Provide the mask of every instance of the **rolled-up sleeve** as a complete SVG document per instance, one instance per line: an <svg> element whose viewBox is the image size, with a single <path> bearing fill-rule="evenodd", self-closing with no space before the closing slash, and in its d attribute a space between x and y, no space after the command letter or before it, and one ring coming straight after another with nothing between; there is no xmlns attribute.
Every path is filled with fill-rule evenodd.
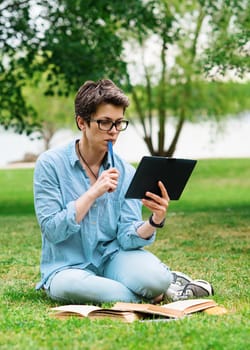
<svg viewBox="0 0 250 350"><path fill-rule="evenodd" d="M71 201L67 203L64 203L63 198L59 184L58 171L55 170L53 162L39 159L37 162L34 174L34 193L36 214L43 233L49 241L56 244L65 240L71 235L74 234L80 230L80 226L75 219L76 215L75 202Z"/></svg>
<svg viewBox="0 0 250 350"><path fill-rule="evenodd" d="M135 224L128 230L124 232L127 232L119 237L119 242L123 250L131 250L145 247L153 243L155 240L156 233L154 232L150 238L146 239L140 237L137 232L137 227L139 227Z"/></svg>
<svg viewBox="0 0 250 350"><path fill-rule="evenodd" d="M154 232L150 238L146 239L143 238L138 235L137 230L144 222L141 217L141 201L134 199L125 199L122 206L120 221L118 227L118 240L120 245L124 250L137 249L151 244L155 241L156 233Z"/></svg>

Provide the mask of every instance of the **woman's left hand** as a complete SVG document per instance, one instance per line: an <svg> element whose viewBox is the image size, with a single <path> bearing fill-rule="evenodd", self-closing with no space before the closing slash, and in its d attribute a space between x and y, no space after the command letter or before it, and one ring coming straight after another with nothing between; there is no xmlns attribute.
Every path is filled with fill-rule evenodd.
<svg viewBox="0 0 250 350"><path fill-rule="evenodd" d="M158 185L161 191L161 196L159 196L151 192L146 192L146 194L145 194L147 198L143 198L142 201L143 205L149 209L153 214L152 220L157 224L160 224L165 218L169 203L170 199L168 195L167 191L164 185L161 181L160 182L159 180Z"/></svg>

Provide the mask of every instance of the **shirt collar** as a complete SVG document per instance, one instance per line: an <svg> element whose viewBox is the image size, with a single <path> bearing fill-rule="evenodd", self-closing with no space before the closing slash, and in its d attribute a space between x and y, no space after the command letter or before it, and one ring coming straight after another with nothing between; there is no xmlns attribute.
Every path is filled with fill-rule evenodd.
<svg viewBox="0 0 250 350"><path fill-rule="evenodd" d="M68 149L68 154L70 162L70 163L73 167L77 161L79 161L76 151L76 146L75 148L76 142L80 141L78 139L76 140L72 140L74 141L70 142Z"/></svg>

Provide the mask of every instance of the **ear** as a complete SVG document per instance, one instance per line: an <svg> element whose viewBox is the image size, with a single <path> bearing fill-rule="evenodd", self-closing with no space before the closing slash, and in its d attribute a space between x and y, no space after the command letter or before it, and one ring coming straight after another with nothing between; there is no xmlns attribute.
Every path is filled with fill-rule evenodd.
<svg viewBox="0 0 250 350"><path fill-rule="evenodd" d="M86 127L86 123L84 119L79 116L77 116L76 119L76 123L79 129L79 130L83 131Z"/></svg>

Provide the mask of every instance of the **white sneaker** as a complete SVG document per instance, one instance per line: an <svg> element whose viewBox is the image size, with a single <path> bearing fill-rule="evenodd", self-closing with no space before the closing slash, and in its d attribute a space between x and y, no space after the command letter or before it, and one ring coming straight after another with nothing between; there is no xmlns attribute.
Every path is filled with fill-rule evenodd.
<svg viewBox="0 0 250 350"><path fill-rule="evenodd" d="M179 286L175 284L170 284L170 285L166 292L165 293L165 297L164 299L168 302L176 301L178 300L187 299L187 297L183 295L183 286Z"/></svg>
<svg viewBox="0 0 250 350"><path fill-rule="evenodd" d="M177 271L172 271L173 278L173 282L171 282L180 286L185 286L187 283L192 281L192 278L189 276L181 272Z"/></svg>
<svg viewBox="0 0 250 350"><path fill-rule="evenodd" d="M179 272L173 272L173 277L174 277L173 283L171 283L165 294L165 299L171 301L183 300L197 297L196 298L214 295L214 290L212 285L208 282L204 280L191 280L189 276L186 275ZM174 275L176 273L176 278Z"/></svg>
<svg viewBox="0 0 250 350"><path fill-rule="evenodd" d="M183 295L183 290L186 285L190 282L192 281L191 277L181 272L177 271L172 271L173 280L166 292L165 295L165 299L172 301L176 301L182 299L187 299L187 297Z"/></svg>
<svg viewBox="0 0 250 350"><path fill-rule="evenodd" d="M192 281L187 284L186 285L183 290L183 294L187 295L188 298L201 297L209 296L214 295L214 290L212 285L208 282L204 280L195 280L193 281Z"/></svg>

